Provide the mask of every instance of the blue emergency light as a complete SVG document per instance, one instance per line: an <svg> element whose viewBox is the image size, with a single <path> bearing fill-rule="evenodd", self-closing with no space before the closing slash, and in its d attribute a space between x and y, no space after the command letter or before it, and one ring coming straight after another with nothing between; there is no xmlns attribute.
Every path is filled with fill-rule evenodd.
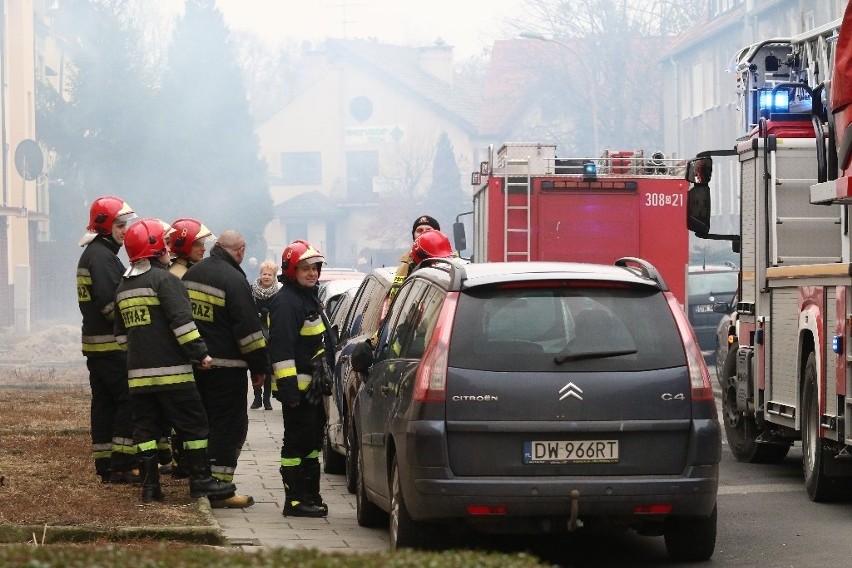
<svg viewBox="0 0 852 568"><path fill-rule="evenodd" d="M758 105L760 111L779 112L789 112L790 95L789 91L785 89L781 89L774 91L771 89L760 89L758 97Z"/></svg>
<svg viewBox="0 0 852 568"><path fill-rule="evenodd" d="M596 180L597 172L597 167L595 163L591 161L585 161L583 164L583 177L584 181L592 181Z"/></svg>

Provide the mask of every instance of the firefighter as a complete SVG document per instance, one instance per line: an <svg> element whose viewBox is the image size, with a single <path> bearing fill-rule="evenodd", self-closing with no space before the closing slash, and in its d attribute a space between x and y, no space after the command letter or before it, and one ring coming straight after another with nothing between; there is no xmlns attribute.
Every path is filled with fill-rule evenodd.
<svg viewBox="0 0 852 568"><path fill-rule="evenodd" d="M208 369L212 360L194 322L187 292L178 279L168 272L169 254L162 225L155 219L143 219L131 226L127 233L126 248L131 264L116 292L115 299L119 315L115 320L114 330L116 341L127 348L128 383L134 400L134 436L143 466L142 501L148 503L163 498L159 480L157 440L162 431L163 419L168 420L183 441L183 449L190 474L190 494L194 498L233 494L236 486L214 479L211 474L207 455L208 431L207 416L194 380L192 360L198 361L200 366Z"/></svg>
<svg viewBox="0 0 852 568"><path fill-rule="evenodd" d="M281 451L280 471L285 490L285 505L282 512L283 516L306 517L326 517L329 509L320 496L320 472L319 457L325 421L322 397L331 393L331 369L334 364L333 343L319 298L317 285L324 256L309 243L299 240L287 245L282 254L281 290L273 296L270 305L270 356L275 377L273 393L282 404L284 428L284 436Z"/></svg>
<svg viewBox="0 0 852 568"><path fill-rule="evenodd" d="M211 467L214 477L224 482L232 482L241 450L246 438L248 426L247 398L248 394L247 370L251 372L253 386L262 384L268 364L267 344L262 331L248 280L240 265L244 257L246 244L244 239L237 231L223 231L208 256L192 266L182 278L188 290L195 320L213 358L212 369L196 368L196 379L210 424L210 447ZM254 501L250 495L234 495L210 500L213 508L244 508L252 505Z"/></svg>
<svg viewBox="0 0 852 568"><path fill-rule="evenodd" d="M79 309L82 315L82 352L86 357L92 396L90 420L93 454L96 472L104 483L125 483L139 480L134 446L131 401L128 391L126 353L116 342L113 333L115 291L119 284L125 267L117 255L124 242L127 223L136 216L131 207L119 197L104 196L96 199L91 206L87 233L79 243L85 248L78 262L76 277Z"/></svg>
<svg viewBox="0 0 852 568"><path fill-rule="evenodd" d="M215 242L216 237L205 225L195 218L183 217L174 221L168 228L166 232L166 240L172 254L172 261L169 267L169 271L181 279L188 269L203 258L208 244ZM160 461L163 465L160 471L178 478L186 477L188 472L180 456L182 445L181 440L168 426L165 434L172 439L161 440L160 449Z"/></svg>
<svg viewBox="0 0 852 568"><path fill-rule="evenodd" d="M404 281L413 268L412 260L410 255L410 251L408 251L400 257L400 264L395 274L389 293L389 298L392 299L396 294ZM427 215L422 215L413 221L412 232L412 241L416 241L418 237L424 233L432 230L436 230L440 231L440 225L436 219Z"/></svg>
<svg viewBox="0 0 852 568"><path fill-rule="evenodd" d="M456 256L448 237L444 233L439 230L434 230L423 233L415 240L409 253L411 271L417 268L424 260L432 258L450 258Z"/></svg>
<svg viewBox="0 0 852 568"><path fill-rule="evenodd" d="M166 234L170 249L174 257L173 261L169 268L172 273L181 278L191 266L202 260L206 251L206 245L215 242L216 237L206 226L196 219L187 217L175 220Z"/></svg>

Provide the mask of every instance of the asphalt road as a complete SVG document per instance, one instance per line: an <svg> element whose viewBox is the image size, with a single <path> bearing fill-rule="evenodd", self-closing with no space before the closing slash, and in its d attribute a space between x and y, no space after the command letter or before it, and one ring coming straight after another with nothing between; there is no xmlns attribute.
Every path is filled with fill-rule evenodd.
<svg viewBox="0 0 852 568"><path fill-rule="evenodd" d="M852 503L817 504L809 500L803 486L800 446L796 445L782 464L770 465L743 464L733 458L723 438L719 497L717 546L711 562L702 565L730 567L783 567L848 566L852 560ZM251 422L249 440L237 472L237 485L250 490L259 503L246 510L215 510L214 514L232 543L247 548L262 546L313 547L329 551L363 552L387 549L387 529L367 529L356 525L354 497L346 491L344 477L323 474L323 493L331 508L328 519L287 519L280 514L282 492L277 474L277 451L281 433L280 410L274 412L250 411ZM527 551L550 563L565 567L609 567L684 566L668 562L663 537L647 537L627 531L622 533L601 535L579 533L554 537L508 536L491 537L465 534L463 538L446 536L442 546L478 548L513 553Z"/></svg>

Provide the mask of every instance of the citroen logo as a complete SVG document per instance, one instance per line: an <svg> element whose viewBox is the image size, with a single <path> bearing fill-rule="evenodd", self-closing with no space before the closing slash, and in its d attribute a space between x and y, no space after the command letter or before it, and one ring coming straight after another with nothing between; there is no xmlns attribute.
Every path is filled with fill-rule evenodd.
<svg viewBox="0 0 852 568"><path fill-rule="evenodd" d="M573 382L569 382L558 391L561 395L559 399L560 401L565 399L569 397L573 397L577 399L582 401L583 399L582 395L583 391L580 387L576 386Z"/></svg>

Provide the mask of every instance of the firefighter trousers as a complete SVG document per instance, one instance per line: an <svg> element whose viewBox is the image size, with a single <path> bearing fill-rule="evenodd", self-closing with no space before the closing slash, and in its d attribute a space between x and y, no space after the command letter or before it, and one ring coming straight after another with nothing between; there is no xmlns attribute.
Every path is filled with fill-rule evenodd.
<svg viewBox="0 0 852 568"><path fill-rule="evenodd" d="M210 457L212 477L225 482L232 482L240 453L247 436L248 424L247 396L249 383L246 368L218 368L203 370L195 367L196 382L208 417L210 431L208 452Z"/></svg>
<svg viewBox="0 0 852 568"><path fill-rule="evenodd" d="M128 386L127 363L126 352L111 352L103 355L86 357L91 391L90 423L93 453L96 471L102 478L109 477L110 471L128 471L136 465L135 447L133 439L133 408Z"/></svg>
<svg viewBox="0 0 852 568"><path fill-rule="evenodd" d="M164 421L170 423L184 444L191 449L200 449L208 445L209 428L206 414L198 391L193 384L176 389L132 393L135 415L133 436L142 451L156 451L158 441L161 435Z"/></svg>
<svg viewBox="0 0 852 568"><path fill-rule="evenodd" d="M303 393L299 405L293 408L283 404L283 413L284 435L281 450L281 465L287 467L299 464L303 458L317 458L321 449L322 437L324 432L325 418L323 405L312 405L306 401Z"/></svg>

